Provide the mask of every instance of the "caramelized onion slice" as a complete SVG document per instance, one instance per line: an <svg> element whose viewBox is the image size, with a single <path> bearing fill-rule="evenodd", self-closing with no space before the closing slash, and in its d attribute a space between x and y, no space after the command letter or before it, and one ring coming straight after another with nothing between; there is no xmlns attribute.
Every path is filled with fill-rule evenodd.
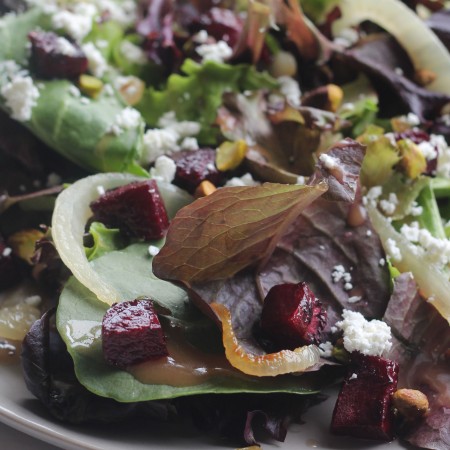
<svg viewBox="0 0 450 450"><path fill-rule="evenodd" d="M211 303L211 307L221 322L222 323L223 341L226 356L231 365L242 372L249 375L261 377L266 376L273 376L305 371L317 363L320 358L318 348L313 345L301 347L294 350L283 350L276 353L261 355L257 355L246 352L239 343L233 331L230 312L226 306L216 303Z"/></svg>
<svg viewBox="0 0 450 450"><path fill-rule="evenodd" d="M86 224L92 213L89 204L100 196L99 191L110 189L136 181L141 181L145 179L129 174L111 173L93 175L77 181L62 192L57 198L52 220L52 236L57 250L62 260L76 278L102 301L110 305L121 300L119 292L111 286L107 279L100 277L91 266L86 257L83 242L83 236ZM170 184L158 182L158 186L165 203L169 218L173 216L178 209L192 201L192 197L185 192Z"/></svg>
<svg viewBox="0 0 450 450"><path fill-rule="evenodd" d="M394 37L407 52L416 70L425 69L431 71L436 75L436 79L426 87L430 90L446 94L450 93L450 54L440 40L414 12L398 0L340 0L339 5L342 17L333 24L333 32L336 33L344 29L358 24L366 20L370 20L383 28Z"/></svg>
<svg viewBox="0 0 450 450"><path fill-rule="evenodd" d="M426 255L418 255L415 249L415 245L410 243L405 237L396 231L387 218L382 215L375 207L368 205L367 207L371 221L381 240L386 250L386 243L390 238L394 241L401 253L401 261L394 261L395 267L401 272L411 272L419 288L421 295L429 301L450 324L450 282L447 275L442 272Z"/></svg>

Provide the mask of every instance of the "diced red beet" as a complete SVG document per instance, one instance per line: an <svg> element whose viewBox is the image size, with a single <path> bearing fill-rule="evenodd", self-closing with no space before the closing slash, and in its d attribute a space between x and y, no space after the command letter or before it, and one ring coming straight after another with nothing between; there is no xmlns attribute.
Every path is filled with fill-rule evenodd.
<svg viewBox="0 0 450 450"><path fill-rule="evenodd" d="M66 49L62 48L61 41L61 37L52 32L36 31L32 31L28 36L31 43L31 64L35 72L40 76L44 78L63 78L72 79L76 78L88 70L88 59L80 47L75 43L67 39L65 42Z"/></svg>
<svg viewBox="0 0 450 450"><path fill-rule="evenodd" d="M332 417L331 431L336 434L377 440L390 441L394 436L393 426L395 422L391 405L392 401L392 396L397 387L398 375L398 364L393 361L376 356L367 356L357 352L352 352L349 370L339 394Z"/></svg>
<svg viewBox="0 0 450 450"><path fill-rule="evenodd" d="M11 252L11 250L5 243L2 237L0 235L0 290L6 289L10 287L19 282L22 276L19 264L17 260Z"/></svg>
<svg viewBox="0 0 450 450"><path fill-rule="evenodd" d="M261 318L261 329L263 333L277 345L281 348L288 349L294 349L300 346L320 343L321 333L326 323L327 314L320 301L318 300L305 282L296 284L288 283L273 286L270 290L265 298Z"/></svg>
<svg viewBox="0 0 450 450"><path fill-rule="evenodd" d="M166 356L168 355L165 338L161 325L151 300L147 299L129 301L115 304L106 312L102 324L102 345L104 357L108 363L121 368L149 360Z"/></svg>
<svg viewBox="0 0 450 450"><path fill-rule="evenodd" d="M193 193L198 185L203 181L207 180L216 185L220 184L222 179L222 175L216 167L215 164L215 150L211 149L200 149L195 151L182 151L172 155L177 167L174 183L175 184L191 193Z"/></svg>
<svg viewBox="0 0 450 450"><path fill-rule="evenodd" d="M94 213L94 219L112 228L119 228L124 234L137 237L146 240L159 239L164 236L169 226L169 219L155 180L148 180L144 181L132 183L107 192L98 199L90 204L91 208Z"/></svg>

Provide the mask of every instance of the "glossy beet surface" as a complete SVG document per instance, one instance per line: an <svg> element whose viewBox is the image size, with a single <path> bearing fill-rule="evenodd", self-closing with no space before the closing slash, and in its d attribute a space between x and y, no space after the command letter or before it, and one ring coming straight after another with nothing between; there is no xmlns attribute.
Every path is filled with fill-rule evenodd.
<svg viewBox="0 0 450 450"><path fill-rule="evenodd" d="M173 155L177 168L174 183L192 193L194 192L196 188L202 181L207 180L216 185L220 184L222 176L215 165L215 151L211 149L202 149L195 151L183 151Z"/></svg>
<svg viewBox="0 0 450 450"><path fill-rule="evenodd" d="M294 349L303 345L316 344L320 342L321 333L326 323L326 312L322 306L321 302L317 299L306 283L303 282L298 284L293 284L289 283L277 285L271 288L264 301L261 319L261 328L264 334L278 346L285 349Z"/></svg>
<svg viewBox="0 0 450 450"><path fill-rule="evenodd" d="M28 36L31 43L31 65L38 76L45 78L64 78L73 79L86 72L88 68L88 59L82 50L77 44L59 36L53 32L33 31Z"/></svg>
<svg viewBox="0 0 450 450"><path fill-rule="evenodd" d="M351 356L351 363L336 403L332 418L331 431L336 434L345 435L356 437L388 441L393 439L393 427L392 396L397 387L398 375L398 364L393 361L376 356L368 356L355 352Z"/></svg>
<svg viewBox="0 0 450 450"><path fill-rule="evenodd" d="M153 301L146 299L141 300L135 300L116 304L109 308L103 319L102 326L102 344L104 357L108 363L123 368L133 364L169 355L168 353L162 328L153 306Z"/></svg>
<svg viewBox="0 0 450 450"><path fill-rule="evenodd" d="M133 236L146 240L159 239L164 236L169 226L169 221L166 210L155 180L148 180L140 182L132 183L107 192L98 199L90 204L91 208L94 213L94 220L104 223L107 227L118 228L126 235Z"/></svg>

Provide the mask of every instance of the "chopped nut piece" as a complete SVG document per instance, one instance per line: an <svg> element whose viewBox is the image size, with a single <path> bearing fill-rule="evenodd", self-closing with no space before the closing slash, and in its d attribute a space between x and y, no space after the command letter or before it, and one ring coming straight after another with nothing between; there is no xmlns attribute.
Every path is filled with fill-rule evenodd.
<svg viewBox="0 0 450 450"><path fill-rule="evenodd" d="M207 180L203 180L196 189L195 192L195 197L198 198L204 197L209 195L216 191L217 189L215 185L209 181Z"/></svg>
<svg viewBox="0 0 450 450"><path fill-rule="evenodd" d="M425 69L420 69L415 72L414 77L415 82L421 86L425 87L426 86L432 83L437 77L437 75L433 72L429 70Z"/></svg>
<svg viewBox="0 0 450 450"><path fill-rule="evenodd" d="M409 421L413 421L423 416L428 412L429 404L428 400L425 394L418 390L408 389L398 389L393 395L393 404L401 416L402 416Z"/></svg>

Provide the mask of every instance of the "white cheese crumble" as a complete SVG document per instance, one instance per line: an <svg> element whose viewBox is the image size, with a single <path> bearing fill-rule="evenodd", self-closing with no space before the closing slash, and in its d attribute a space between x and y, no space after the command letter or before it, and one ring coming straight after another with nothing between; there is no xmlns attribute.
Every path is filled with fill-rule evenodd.
<svg viewBox="0 0 450 450"><path fill-rule="evenodd" d="M349 381L352 380L357 379L358 377L356 373L354 373L349 377Z"/></svg>
<svg viewBox="0 0 450 450"><path fill-rule="evenodd" d="M55 48L56 52L65 55L70 56L74 56L78 54L78 49L67 39L63 37L58 37L56 40L55 44Z"/></svg>
<svg viewBox="0 0 450 450"><path fill-rule="evenodd" d="M427 160L431 160L437 157L437 151L436 149L431 143L427 141L423 141L418 144L417 145L420 151L426 159Z"/></svg>
<svg viewBox="0 0 450 450"><path fill-rule="evenodd" d="M12 251L13 250L9 247L5 247L2 252L2 256L5 257L7 257L11 255Z"/></svg>
<svg viewBox="0 0 450 450"><path fill-rule="evenodd" d="M221 63L228 59L232 56L233 51L231 47L224 41L221 40L216 43L208 44L202 44L197 47L196 51L202 58L202 62L208 61L212 61L216 62Z"/></svg>
<svg viewBox="0 0 450 450"><path fill-rule="evenodd" d="M98 12L95 5L88 3L80 2L73 5L70 11L65 9L56 10L52 17L52 26L57 29L62 29L68 33L73 39L79 42L91 31L94 18Z"/></svg>
<svg viewBox="0 0 450 450"><path fill-rule="evenodd" d="M125 107L121 112L116 115L114 122L110 127L109 132L117 136L121 134L127 130L136 128L140 126L141 122L141 116L139 112L135 109L130 107Z"/></svg>
<svg viewBox="0 0 450 450"><path fill-rule="evenodd" d="M122 54L129 62L140 65L145 65L148 60L144 51L138 46L126 40L121 43L120 50Z"/></svg>
<svg viewBox="0 0 450 450"><path fill-rule="evenodd" d="M389 193L388 199L383 199L379 201L379 205L382 211L387 215L393 215L396 209L399 202L398 199L397 195L394 193Z"/></svg>
<svg viewBox="0 0 450 450"><path fill-rule="evenodd" d="M127 26L132 25L136 21L137 17L137 2L130 0L122 0L119 2L108 0L95 0L99 10L103 13L107 13L110 19L115 21L123 26Z"/></svg>
<svg viewBox="0 0 450 450"><path fill-rule="evenodd" d="M24 303L31 306L38 306L40 305L42 301L42 297L39 295L33 295L29 296L24 299Z"/></svg>
<svg viewBox="0 0 450 450"><path fill-rule="evenodd" d="M361 313L356 312L344 309L342 314L343 320L335 324L343 331L343 337L344 347L348 352L358 351L364 355L381 356L390 350L392 345L391 340L391 332L390 328L385 322L378 320L367 321Z"/></svg>
<svg viewBox="0 0 450 450"><path fill-rule="evenodd" d="M86 56L88 60L88 67L90 72L96 77L101 78L105 73L108 67L107 61L106 60L101 53L92 42L88 42L81 47Z"/></svg>
<svg viewBox="0 0 450 450"><path fill-rule="evenodd" d="M285 96L286 100L291 106L295 107L299 107L301 103L301 91L299 85L297 81L291 77L287 76L283 76L276 78L280 85L280 92Z"/></svg>
<svg viewBox="0 0 450 450"><path fill-rule="evenodd" d="M251 186L255 186L260 185L260 183L253 179L252 175L250 173L246 173L241 177L234 177L227 181L228 182L224 185L227 187L236 187Z"/></svg>
<svg viewBox="0 0 450 450"><path fill-rule="evenodd" d="M174 160L164 155L157 157L154 166L150 170L150 176L155 179L167 182L167 183L171 183L175 177L176 171L176 164Z"/></svg>
<svg viewBox="0 0 450 450"><path fill-rule="evenodd" d="M416 114L412 113L408 113L406 116L402 116L401 119L402 119L407 123L412 126L417 126L421 123L419 118Z"/></svg>
<svg viewBox="0 0 450 450"><path fill-rule="evenodd" d="M445 140L440 136L442 139L439 144L439 152L437 166L436 175L446 178L450 178L450 147L447 146Z"/></svg>
<svg viewBox="0 0 450 450"><path fill-rule="evenodd" d="M329 341L327 341L322 343L318 345L319 352L321 357L329 358L332 357L333 344Z"/></svg>
<svg viewBox="0 0 450 450"><path fill-rule="evenodd" d="M344 28L337 33L333 40L335 44L340 45L344 47L349 47L356 43L359 39L359 33L353 28Z"/></svg>
<svg viewBox="0 0 450 450"><path fill-rule="evenodd" d="M360 296L352 296L348 298L348 303L353 304L358 302L363 298Z"/></svg>
<svg viewBox="0 0 450 450"><path fill-rule="evenodd" d="M1 89L1 95L6 99L6 106L11 110L11 117L19 121L24 122L30 120L32 115L32 109L37 103L40 94L38 89L34 84L32 78L28 76L22 76L18 74L9 82L4 85Z"/></svg>
<svg viewBox="0 0 450 450"><path fill-rule="evenodd" d="M387 254L394 262L396 261L400 261L402 260L402 256L401 252L396 243L394 239L388 238L385 243L385 249Z"/></svg>
<svg viewBox="0 0 450 450"><path fill-rule="evenodd" d="M331 275L333 282L333 283L337 283L342 280L346 283L351 283L352 279L350 272L347 272L343 265L337 265L333 267L333 269Z"/></svg>
<svg viewBox="0 0 450 450"><path fill-rule="evenodd" d="M70 95L76 98L77 98L81 97L81 93L79 89L74 85L71 85L68 89Z"/></svg>
<svg viewBox="0 0 450 450"><path fill-rule="evenodd" d="M150 256L154 257L155 256L159 253L160 249L157 246L151 245L148 247L148 251L150 255Z"/></svg>
<svg viewBox="0 0 450 450"><path fill-rule="evenodd" d="M204 44L208 43L209 37L209 36L206 30L202 30L197 33L197 34L193 36L193 41L196 43L200 44Z"/></svg>
<svg viewBox="0 0 450 450"><path fill-rule="evenodd" d="M325 153L322 153L319 158L320 162L322 162L324 166L327 170L332 170L337 168L340 166L339 161L338 159L329 155Z"/></svg>
<svg viewBox="0 0 450 450"><path fill-rule="evenodd" d="M193 136L199 133L201 126L198 122L188 121L177 121L174 111L171 111L161 116L157 124L161 128L148 130L144 135L142 161L148 163L154 161L160 156L165 155L169 155L182 149L193 150L198 149L198 142Z"/></svg>

